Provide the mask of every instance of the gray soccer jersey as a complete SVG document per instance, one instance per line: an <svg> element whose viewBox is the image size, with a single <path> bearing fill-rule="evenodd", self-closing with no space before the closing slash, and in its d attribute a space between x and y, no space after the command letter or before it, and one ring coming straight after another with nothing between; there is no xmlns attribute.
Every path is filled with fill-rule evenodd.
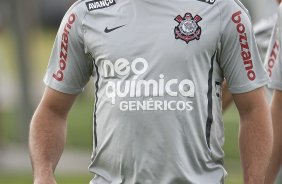
<svg viewBox="0 0 282 184"><path fill-rule="evenodd" d="M225 76L232 93L245 93L267 84L268 78L259 57L248 14L239 2L232 0L174 0L170 1L128 0L80 0L72 6L65 16L58 32L46 75L44 80L47 85L61 92L74 94L82 91L92 74L94 76L96 89L96 97L94 117L94 148L89 170L97 175L90 183L95 184L115 184L119 183L130 184L184 184L223 183L226 173L222 161L224 154L222 148L224 141L224 135L221 108L221 84Z"/></svg>
<svg viewBox="0 0 282 184"><path fill-rule="evenodd" d="M282 22L282 5L280 4L278 11L278 16L276 25L274 29L273 28L272 38L269 46L269 50L267 54L267 57L265 61L265 64L270 75L271 79L271 81L268 88L282 90L282 64L282 56L280 51L280 47L282 42L281 34L282 26L281 20Z"/></svg>

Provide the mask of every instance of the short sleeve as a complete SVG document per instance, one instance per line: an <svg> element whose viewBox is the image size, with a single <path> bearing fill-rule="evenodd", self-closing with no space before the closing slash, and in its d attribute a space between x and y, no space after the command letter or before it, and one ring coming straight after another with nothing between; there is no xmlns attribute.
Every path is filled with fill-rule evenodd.
<svg viewBox="0 0 282 184"><path fill-rule="evenodd" d="M266 85L269 80L266 72L264 68L258 52L257 45L254 36L252 28L251 20L247 11L239 1L229 0L225 0L218 4L221 11L221 26L222 34L220 42L220 65L223 71L225 77L227 81L231 93L242 93L251 91L262 86Z"/></svg>
<svg viewBox="0 0 282 184"><path fill-rule="evenodd" d="M275 28L275 30L273 34L276 36L276 40L278 41L277 46L278 48L275 53L277 55L274 55L274 51L271 56L272 56L274 63L272 67L271 76L271 81L269 84L269 88L274 89L282 90L282 56L280 47L282 43L281 33L282 27L282 22L281 24L282 18L282 7L280 4L279 9L279 10L277 22L277 28ZM276 56L277 56L277 58L273 57Z"/></svg>
<svg viewBox="0 0 282 184"><path fill-rule="evenodd" d="M89 80L92 74L93 69L93 64L90 56L85 53L84 44L82 22L84 15L83 10L78 7L75 3L68 11L65 15L62 21L56 37L46 73L44 79L45 84L50 87L61 92L72 94L76 94L82 91L85 86Z"/></svg>
<svg viewBox="0 0 282 184"><path fill-rule="evenodd" d="M272 32L268 46L265 59L264 61L264 65L268 74L271 79L273 71L275 65L278 61L279 48L278 31L278 27L277 23L276 23L273 28Z"/></svg>

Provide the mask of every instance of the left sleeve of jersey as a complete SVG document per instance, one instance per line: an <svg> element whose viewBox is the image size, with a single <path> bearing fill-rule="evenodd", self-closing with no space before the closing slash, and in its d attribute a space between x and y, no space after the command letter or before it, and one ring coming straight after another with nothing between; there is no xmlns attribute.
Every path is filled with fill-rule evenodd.
<svg viewBox="0 0 282 184"><path fill-rule="evenodd" d="M273 35L274 34L276 38L275 40L278 48L276 49L278 50L270 49L273 51L268 55L270 55L269 60L266 60L267 63L269 68L271 69L271 81L269 84L269 88L274 89L282 90L282 55L280 51L280 47L282 42L281 34L282 26L281 22L282 20L282 5L280 5L279 8L279 10L277 22L277 29L276 27L274 31Z"/></svg>
<svg viewBox="0 0 282 184"><path fill-rule="evenodd" d="M220 44L220 64L229 87L230 93L242 93L251 91L262 86L266 85L269 79L261 61L258 51L252 28L252 25L247 11L240 2L232 0L221 0L219 4L221 11L221 26L222 34Z"/></svg>

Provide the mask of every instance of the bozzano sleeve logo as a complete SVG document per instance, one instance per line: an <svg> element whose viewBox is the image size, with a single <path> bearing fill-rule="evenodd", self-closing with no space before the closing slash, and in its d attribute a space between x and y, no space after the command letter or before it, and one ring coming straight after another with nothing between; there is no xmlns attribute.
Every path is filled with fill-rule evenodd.
<svg viewBox="0 0 282 184"><path fill-rule="evenodd" d="M64 27L64 29L61 37L61 41L60 54L59 52L60 58L58 63L59 65L59 69L55 72L57 73L53 73L52 77L58 81L62 81L64 78L64 70L66 69L68 57L68 53L69 37L70 32L74 23L76 19L75 13L74 15L72 12L68 18L68 19Z"/></svg>
<svg viewBox="0 0 282 184"><path fill-rule="evenodd" d="M232 22L236 25L236 29L238 34L238 38L241 49L241 55L245 69L247 73L247 76L250 81L252 81L256 79L256 75L254 70L253 69L253 63L250 49L248 42L248 36L246 32L246 28L243 22L242 23L241 13L242 15L241 11L236 11L238 12L233 13L231 17Z"/></svg>

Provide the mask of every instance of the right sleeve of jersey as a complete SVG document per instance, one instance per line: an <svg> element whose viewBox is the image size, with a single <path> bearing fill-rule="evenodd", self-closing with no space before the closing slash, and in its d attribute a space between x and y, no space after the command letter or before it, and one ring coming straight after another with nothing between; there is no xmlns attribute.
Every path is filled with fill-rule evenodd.
<svg viewBox="0 0 282 184"><path fill-rule="evenodd" d="M278 56L280 48L279 46L278 33L278 28L277 21L273 28L270 40L268 46L264 62L264 64L266 71L267 71L270 78L272 77L273 70L275 65L278 61Z"/></svg>
<svg viewBox="0 0 282 184"><path fill-rule="evenodd" d="M275 66L272 72L271 81L268 86L271 89L281 90L282 92L282 61L281 54L279 54L279 59L277 63L275 63Z"/></svg>
<svg viewBox="0 0 282 184"><path fill-rule="evenodd" d="M268 86L269 88L273 89L282 90L282 57L281 50L282 38L281 34L282 28L282 22L281 24L282 18L282 6L280 3L279 9L277 21L277 28L275 28L275 30L274 34L275 34L277 39L275 40L278 42L277 45L278 48L275 50L272 49L272 55L270 52L270 59L267 61L265 61L269 63L267 64L270 65L272 70L271 71L271 80Z"/></svg>
<svg viewBox="0 0 282 184"><path fill-rule="evenodd" d="M248 12L239 1L235 0L218 0L218 5L220 10L221 30L220 49L219 56L220 60L219 62L229 87L230 92L234 94L243 93L248 92L265 85L268 83L269 79L265 70L259 54L256 42L254 36L253 29L250 18Z"/></svg>
<svg viewBox="0 0 282 184"><path fill-rule="evenodd" d="M92 74L93 68L91 59L85 52L82 23L82 21L84 14L77 4L74 4L68 11L65 15L62 21L56 36L53 48L51 54L46 74L45 73L44 81L46 85L58 91L69 94L76 94L81 92L89 80Z"/></svg>

